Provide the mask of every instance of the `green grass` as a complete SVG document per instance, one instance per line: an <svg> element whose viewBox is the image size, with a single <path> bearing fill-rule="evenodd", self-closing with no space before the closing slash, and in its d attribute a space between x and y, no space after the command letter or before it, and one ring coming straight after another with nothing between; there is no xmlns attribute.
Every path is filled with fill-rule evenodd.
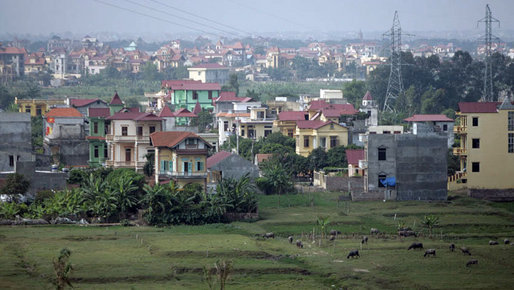
<svg viewBox="0 0 514 290"><path fill-rule="evenodd" d="M446 202L337 202L339 193L312 193L314 194L280 196L280 207L277 196L259 196L259 221L197 226L177 226L164 228L148 227L36 226L0 227L0 288L52 288L51 280L53 276L52 259L57 256L61 248L66 247L72 251L71 260L75 268L71 276L73 285L81 289L208 289L203 279L203 267L211 267L219 259L232 260L234 267L227 284L227 289L331 289L340 287L374 289L509 289L514 281L514 246L502 245L503 237L514 241L514 215L512 203L497 203L477 200L458 196ZM329 216L330 224L327 229L339 229L343 235L333 242L326 240L313 242L307 237L314 230L319 233L316 222L318 216ZM440 226L434 229L432 238L421 226L419 221L429 213L440 217ZM449 242L468 247L480 264L465 268L466 262L472 257L448 250ZM395 233L399 220L415 229L421 236L399 239ZM426 248L435 248L437 257L423 258L423 251L406 251L412 241L421 241ZM369 243L361 248L360 241L362 235L368 235L371 227L379 228L384 234L370 238ZM286 241L289 234L304 242L304 249L299 249ZM360 249L360 259L345 259L350 249ZM278 236L274 239L265 240L256 235L272 231ZM488 246L489 239L499 240L499 246Z"/></svg>

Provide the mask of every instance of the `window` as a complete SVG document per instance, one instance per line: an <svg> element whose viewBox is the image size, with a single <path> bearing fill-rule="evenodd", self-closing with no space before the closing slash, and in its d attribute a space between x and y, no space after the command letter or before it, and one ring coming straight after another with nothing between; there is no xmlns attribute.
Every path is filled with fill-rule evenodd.
<svg viewBox="0 0 514 290"><path fill-rule="evenodd" d="M41 116L42 114L42 110L41 106L37 106L36 109L36 114L37 116Z"/></svg>
<svg viewBox="0 0 514 290"><path fill-rule="evenodd" d="M223 125L224 123L224 131L228 131L228 121L224 121Z"/></svg>
<svg viewBox="0 0 514 290"><path fill-rule="evenodd" d="M480 172L480 163L478 162L472 162L472 172Z"/></svg>
<svg viewBox="0 0 514 290"><path fill-rule="evenodd" d="M508 130L510 131L514 131L514 111L510 111L509 113L508 111Z"/></svg>
<svg viewBox="0 0 514 290"><path fill-rule="evenodd" d="M514 153L514 133L509 133L508 136L508 153Z"/></svg>
<svg viewBox="0 0 514 290"><path fill-rule="evenodd" d="M320 140L320 147L325 148L326 148L326 138L324 137L323 136Z"/></svg>
<svg viewBox="0 0 514 290"><path fill-rule="evenodd" d="M197 166L196 171L203 171L204 165L202 161L198 161L196 162Z"/></svg>
<svg viewBox="0 0 514 290"><path fill-rule="evenodd" d="M131 160L131 150L130 148L126 148L125 153L125 161L130 162Z"/></svg>
<svg viewBox="0 0 514 290"><path fill-rule="evenodd" d="M264 133L265 138L266 137L272 133L272 130L265 130Z"/></svg>
<svg viewBox="0 0 514 290"><path fill-rule="evenodd" d="M195 100L199 99L198 98L198 92L197 91L193 91L192 95L192 99Z"/></svg>
<svg viewBox="0 0 514 290"><path fill-rule="evenodd" d="M478 127L478 117L472 117L472 126L476 127L477 125Z"/></svg>
<svg viewBox="0 0 514 290"><path fill-rule="evenodd" d="M243 129L241 129L241 136L243 136L244 138L245 134L245 130Z"/></svg>
<svg viewBox="0 0 514 290"><path fill-rule="evenodd" d="M333 148L339 145L338 144L337 136L331 136L330 139L330 148Z"/></svg>
<svg viewBox="0 0 514 290"><path fill-rule="evenodd" d="M29 107L25 107L25 112L27 113L31 113L31 108Z"/></svg>
<svg viewBox="0 0 514 290"><path fill-rule="evenodd" d="M149 133L151 134L155 132L155 126L150 126L149 129Z"/></svg>
<svg viewBox="0 0 514 290"><path fill-rule="evenodd" d="M143 134L143 127L139 126L137 128L137 134L138 136L142 136Z"/></svg>
<svg viewBox="0 0 514 290"><path fill-rule="evenodd" d="M449 125L445 124L443 126L443 131L447 132L446 131L448 130L448 126Z"/></svg>
<svg viewBox="0 0 514 290"><path fill-rule="evenodd" d="M122 128L122 136L127 136L128 134L128 127L124 126Z"/></svg>
<svg viewBox="0 0 514 290"><path fill-rule="evenodd" d="M309 136L304 136L304 148L308 148L310 146L309 143Z"/></svg>
<svg viewBox="0 0 514 290"><path fill-rule="evenodd" d="M93 122L93 132L94 134L98 134L98 122Z"/></svg>
<svg viewBox="0 0 514 290"><path fill-rule="evenodd" d="M104 158L107 159L108 157L108 149L107 145L104 145Z"/></svg>
<svg viewBox="0 0 514 290"><path fill-rule="evenodd" d="M195 142L196 140L192 138L188 138L187 140L186 138L186 145L194 145L197 143Z"/></svg>
<svg viewBox="0 0 514 290"><path fill-rule="evenodd" d="M378 159L379 161L386 160L386 148L378 148Z"/></svg>
<svg viewBox="0 0 514 290"><path fill-rule="evenodd" d="M401 134L401 131L395 131L392 133L397 134Z"/></svg>
<svg viewBox="0 0 514 290"><path fill-rule="evenodd" d="M305 120L309 120L309 115L307 114L305 114L304 117Z"/></svg>
<svg viewBox="0 0 514 290"><path fill-rule="evenodd" d="M334 123L330 124L330 129L333 130L334 128L334 124L332 124Z"/></svg>
<svg viewBox="0 0 514 290"><path fill-rule="evenodd" d="M98 158L99 156L99 148L98 146L94 146L94 158Z"/></svg>
<svg viewBox="0 0 514 290"><path fill-rule="evenodd" d="M391 132L389 131L383 131L383 134L391 134Z"/></svg>
<svg viewBox="0 0 514 290"><path fill-rule="evenodd" d="M9 155L9 165L10 167L14 167L14 155Z"/></svg>
<svg viewBox="0 0 514 290"><path fill-rule="evenodd" d="M208 91L208 99L212 99L212 91Z"/></svg>
<svg viewBox="0 0 514 290"><path fill-rule="evenodd" d="M109 128L108 124L105 124L104 127L104 132L105 134L109 134Z"/></svg>
<svg viewBox="0 0 514 290"><path fill-rule="evenodd" d="M293 129L288 129L287 132L287 136L293 138L294 136Z"/></svg>
<svg viewBox="0 0 514 290"><path fill-rule="evenodd" d="M381 188L385 187L382 183L381 181L385 180L388 177L384 174L379 174L378 179L378 187Z"/></svg>
<svg viewBox="0 0 514 290"><path fill-rule="evenodd" d="M162 160L162 165L161 172L164 171L164 172L169 171L169 161L165 160L163 162Z"/></svg>
<svg viewBox="0 0 514 290"><path fill-rule="evenodd" d="M473 138L472 141L472 148L476 149L480 148L480 139L476 138Z"/></svg>

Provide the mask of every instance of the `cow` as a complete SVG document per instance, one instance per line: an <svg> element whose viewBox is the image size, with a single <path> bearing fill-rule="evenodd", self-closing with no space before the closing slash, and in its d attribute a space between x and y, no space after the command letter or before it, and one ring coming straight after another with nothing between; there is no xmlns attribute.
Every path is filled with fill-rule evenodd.
<svg viewBox="0 0 514 290"><path fill-rule="evenodd" d="M298 240L296 240L296 246L299 248L303 248L304 247L302 241Z"/></svg>
<svg viewBox="0 0 514 290"><path fill-rule="evenodd" d="M469 266L474 264L478 264L478 260L476 259L472 259L470 260L466 263L466 267L470 267Z"/></svg>
<svg viewBox="0 0 514 290"><path fill-rule="evenodd" d="M436 250L434 249L427 249L425 252L424 257L426 257L430 255L434 256L435 258L436 254Z"/></svg>
<svg viewBox="0 0 514 290"><path fill-rule="evenodd" d="M341 233L340 231L336 230L331 230L329 233L329 235L333 236L340 235Z"/></svg>
<svg viewBox="0 0 514 290"><path fill-rule="evenodd" d="M289 236L288 239L289 243L292 244L293 242L293 236Z"/></svg>
<svg viewBox="0 0 514 290"><path fill-rule="evenodd" d="M510 245L510 240L506 238L505 240L504 238L504 244L508 245L509 243Z"/></svg>
<svg viewBox="0 0 514 290"><path fill-rule="evenodd" d="M497 241L491 240L489 241L489 245L498 245L499 243Z"/></svg>
<svg viewBox="0 0 514 290"><path fill-rule="evenodd" d="M274 240L275 236L273 232L271 232L263 234L263 237L266 238L273 238Z"/></svg>
<svg viewBox="0 0 514 290"><path fill-rule="evenodd" d="M408 248L408 250L413 249L423 249L423 244L421 243L417 243L415 242L411 244Z"/></svg>
<svg viewBox="0 0 514 290"><path fill-rule="evenodd" d="M376 228L371 228L370 231L370 235L377 235L381 232Z"/></svg>
<svg viewBox="0 0 514 290"><path fill-rule="evenodd" d="M460 247L460 249L464 255L465 254L471 255L471 254L468 248L464 247Z"/></svg>
<svg viewBox="0 0 514 290"><path fill-rule="evenodd" d="M359 252L358 250L351 250L347 256L347 259L356 257L360 257Z"/></svg>
<svg viewBox="0 0 514 290"><path fill-rule="evenodd" d="M361 239L361 244L367 244L368 240L368 237L367 236L363 236L362 241Z"/></svg>
<svg viewBox="0 0 514 290"><path fill-rule="evenodd" d="M451 243L449 247L450 251L453 252L454 252L455 248L455 244Z"/></svg>

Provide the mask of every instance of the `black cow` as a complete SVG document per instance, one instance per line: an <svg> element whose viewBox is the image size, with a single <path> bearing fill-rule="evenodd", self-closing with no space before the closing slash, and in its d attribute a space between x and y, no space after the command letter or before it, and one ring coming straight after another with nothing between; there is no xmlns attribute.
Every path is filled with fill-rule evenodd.
<svg viewBox="0 0 514 290"><path fill-rule="evenodd" d="M417 243L415 242L411 244L408 248L408 250L413 249L423 249L423 244L421 243Z"/></svg>
<svg viewBox="0 0 514 290"><path fill-rule="evenodd" d="M352 252L351 250L347 256L347 259L356 257L360 257L359 252L358 250L352 250Z"/></svg>

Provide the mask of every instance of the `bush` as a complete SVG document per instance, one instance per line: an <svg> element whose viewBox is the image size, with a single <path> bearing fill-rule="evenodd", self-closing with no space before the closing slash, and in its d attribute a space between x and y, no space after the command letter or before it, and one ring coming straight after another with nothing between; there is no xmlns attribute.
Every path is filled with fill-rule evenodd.
<svg viewBox="0 0 514 290"><path fill-rule="evenodd" d="M20 195L24 195L30 187L30 183L23 175L16 173L12 174L9 174L6 180L4 185L0 190L0 194L4 194L10 196L11 199L16 200L18 199Z"/></svg>

